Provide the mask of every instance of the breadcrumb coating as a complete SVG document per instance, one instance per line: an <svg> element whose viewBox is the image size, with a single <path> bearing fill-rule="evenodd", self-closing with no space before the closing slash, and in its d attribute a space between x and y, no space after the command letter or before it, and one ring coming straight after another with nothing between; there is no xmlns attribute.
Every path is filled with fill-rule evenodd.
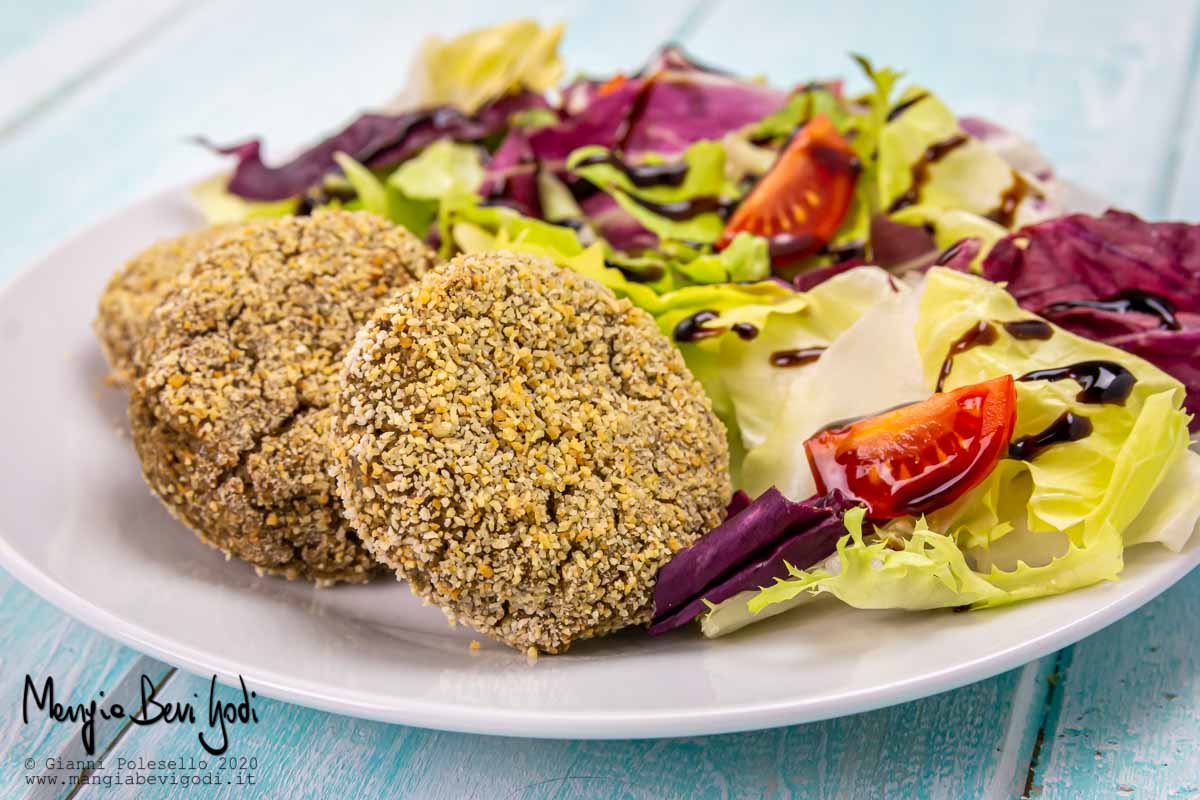
<svg viewBox="0 0 1200 800"><path fill-rule="evenodd" d="M138 378L132 386L129 409L133 437L147 482L171 512L207 543L256 566L262 572L325 582L367 580L377 567L345 521L329 472L326 443L339 363L368 314L395 289L414 281L434 265L434 255L410 233L368 213L335 212L255 223L232 232L194 258L152 314L133 355Z"/></svg>
<svg viewBox="0 0 1200 800"><path fill-rule="evenodd" d="M594 282L546 261L508 253L461 256L407 288L373 314L344 361L341 392L332 423L333 464L346 514L371 552L451 618L521 650L563 652L572 642L650 620L654 579L662 564L720 522L731 490L725 432L702 389L649 315Z"/></svg>
<svg viewBox="0 0 1200 800"><path fill-rule="evenodd" d="M134 379L133 354L135 343L142 337L151 312L165 296L188 261L238 227L225 223L154 243L129 260L109 280L99 300L97 317L92 326L111 369L110 381L121 386L128 386Z"/></svg>

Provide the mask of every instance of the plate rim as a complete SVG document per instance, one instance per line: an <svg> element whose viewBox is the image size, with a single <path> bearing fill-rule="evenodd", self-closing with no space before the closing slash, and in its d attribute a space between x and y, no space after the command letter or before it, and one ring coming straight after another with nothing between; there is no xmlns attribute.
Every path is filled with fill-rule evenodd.
<svg viewBox="0 0 1200 800"><path fill-rule="evenodd" d="M812 722L865 712L947 692L1019 667L1083 639L1131 614L1168 590L1200 564L1200 547L1193 543L1158 567L1159 580L1114 598L1062 624L1051 625L1041 635L939 671L812 700L783 700L692 710L617 712L528 710L427 700L411 696L394 703L371 702L368 694L344 689L334 691L241 663L232 658L192 647L181 637L158 634L90 602L27 560L11 545L6 531L0 528L0 566L52 606L126 646L195 675L215 676L220 684L237 687L240 677L261 696L318 710L377 721L452 732L532 738L585 739L657 738L742 732ZM188 197L189 182L152 192L68 236L44 254L12 273L0 287L0 304L26 278L60 257L61 253L136 210ZM1094 586L1075 591L1094 591Z"/></svg>

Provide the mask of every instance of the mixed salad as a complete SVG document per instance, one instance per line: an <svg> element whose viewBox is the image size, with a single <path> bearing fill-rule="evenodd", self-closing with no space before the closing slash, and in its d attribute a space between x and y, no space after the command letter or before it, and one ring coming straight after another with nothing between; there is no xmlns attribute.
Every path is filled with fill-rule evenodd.
<svg viewBox="0 0 1200 800"><path fill-rule="evenodd" d="M667 563L656 582L654 634L701 619L705 635L718 636L826 593L857 608L983 608L1058 593L1118 577L1125 547L1149 541L1182 549L1200 520L1200 456L1188 448L1200 405L1200 225L1146 222L1129 213L1079 214L1072 193L1031 145L989 121L957 117L932 91L855 55L859 91L840 81L816 81L782 89L706 66L668 45L635 73L567 80L557 49L563 29L519 21L426 45L398 107L362 116L278 167L264 164L258 140L212 149L235 159L232 171L196 186L194 195L212 222L309 212L320 207L364 208L405 226L447 255L501 249L538 254L593 278L652 315L705 387L729 434L736 494L724 523Z"/></svg>

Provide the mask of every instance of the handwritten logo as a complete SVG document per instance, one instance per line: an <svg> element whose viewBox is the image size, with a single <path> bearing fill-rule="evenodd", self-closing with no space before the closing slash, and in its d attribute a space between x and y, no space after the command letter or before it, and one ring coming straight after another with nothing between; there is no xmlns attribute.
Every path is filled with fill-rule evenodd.
<svg viewBox="0 0 1200 800"><path fill-rule="evenodd" d="M57 723L81 723L80 735L87 754L94 755L96 720L127 720L135 725L176 724L200 727L196 710L191 702L173 702L158 699L154 682L145 673L141 676L139 705L131 715L122 703L104 699L105 691L98 692L98 698L86 703L64 704L56 699L54 677L47 676L39 689L32 675L27 674L25 678L22 706L23 723L30 724L31 708ZM214 674L210 682L207 707L206 729L197 732L199 743L210 755L223 755L229 748L229 727L260 722L253 704L256 693L248 690L244 680L239 676L241 699L234 703L217 699L217 680Z"/></svg>

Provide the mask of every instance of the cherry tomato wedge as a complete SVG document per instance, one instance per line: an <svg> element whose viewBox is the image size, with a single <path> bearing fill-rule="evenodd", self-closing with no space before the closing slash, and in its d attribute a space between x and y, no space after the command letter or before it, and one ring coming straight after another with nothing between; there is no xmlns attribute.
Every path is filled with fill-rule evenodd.
<svg viewBox="0 0 1200 800"><path fill-rule="evenodd" d="M934 395L930 399L839 427L822 430L806 441L804 446L820 493L837 489L867 505L871 517L884 519L925 513L943 507L979 484L1006 453L1015 423L1016 397L1012 375Z"/></svg>
<svg viewBox="0 0 1200 800"><path fill-rule="evenodd" d="M818 114L796 133L772 167L758 182L733 213L716 245L719 250L728 245L737 233L745 231L768 239L773 266L788 266L816 252L835 235L850 205L859 170L859 163L852 149L827 116Z"/></svg>

